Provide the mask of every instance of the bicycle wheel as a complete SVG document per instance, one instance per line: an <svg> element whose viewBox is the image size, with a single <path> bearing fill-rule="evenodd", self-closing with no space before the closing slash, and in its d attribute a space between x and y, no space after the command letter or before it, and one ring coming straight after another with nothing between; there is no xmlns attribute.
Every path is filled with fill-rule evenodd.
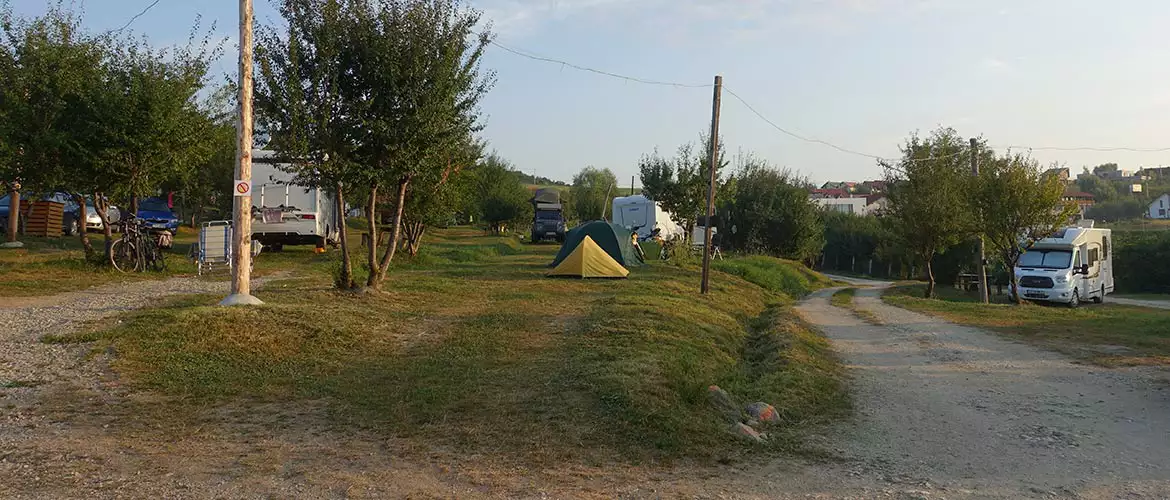
<svg viewBox="0 0 1170 500"><path fill-rule="evenodd" d="M138 270L139 262L139 256L137 250L133 244L125 239L120 239L115 241L112 247L111 258L111 263L115 268L123 273Z"/></svg>

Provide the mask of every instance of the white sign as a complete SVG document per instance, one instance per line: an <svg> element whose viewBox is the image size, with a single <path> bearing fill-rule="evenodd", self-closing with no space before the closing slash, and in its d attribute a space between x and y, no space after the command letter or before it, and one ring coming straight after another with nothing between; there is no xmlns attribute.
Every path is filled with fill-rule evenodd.
<svg viewBox="0 0 1170 500"><path fill-rule="evenodd" d="M252 191L252 180L234 180L234 196L250 196Z"/></svg>

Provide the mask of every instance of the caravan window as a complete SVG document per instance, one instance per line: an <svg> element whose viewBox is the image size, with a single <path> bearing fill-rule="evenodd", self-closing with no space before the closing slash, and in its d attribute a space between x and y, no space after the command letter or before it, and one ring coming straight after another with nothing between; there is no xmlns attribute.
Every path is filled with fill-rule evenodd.
<svg viewBox="0 0 1170 500"><path fill-rule="evenodd" d="M1088 249L1088 260L1087 264L1091 267L1096 265L1099 260L1099 249L1095 248Z"/></svg>
<svg viewBox="0 0 1170 500"><path fill-rule="evenodd" d="M1102 259L1109 259L1109 241L1108 236L1104 236L1102 240L1102 256L1101 254Z"/></svg>

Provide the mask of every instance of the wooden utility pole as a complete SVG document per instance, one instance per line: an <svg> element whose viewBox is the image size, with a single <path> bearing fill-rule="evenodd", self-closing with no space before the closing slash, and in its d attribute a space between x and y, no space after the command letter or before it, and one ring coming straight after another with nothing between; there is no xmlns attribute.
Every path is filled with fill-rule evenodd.
<svg viewBox="0 0 1170 500"><path fill-rule="evenodd" d="M978 238L977 262L976 266L978 274L978 278L980 301L985 304L989 303L989 291L987 283L987 279L985 249L985 243L982 233ZM978 142L976 138L970 138L970 161L973 176L978 179L979 175L978 152Z"/></svg>
<svg viewBox="0 0 1170 500"><path fill-rule="evenodd" d="M712 221L715 209L716 176L717 172L719 141L719 123L721 100L722 76L716 75L714 81L712 117L709 158L709 180L704 238L701 290L701 294L707 294L709 290L709 280L710 262L712 254Z"/></svg>
<svg viewBox="0 0 1170 500"><path fill-rule="evenodd" d="M19 219L23 215L20 210L20 192L21 186L19 182L14 180L9 186L9 215L5 229L6 233L6 243L0 244L0 248L18 248L23 247L23 243L18 241Z"/></svg>
<svg viewBox="0 0 1170 500"><path fill-rule="evenodd" d="M263 303L250 294L251 250L251 178L253 131L253 0L240 0L239 67L239 92L236 167L234 189L232 260L233 260L231 293L220 305L257 305ZM246 183L246 190L240 187Z"/></svg>

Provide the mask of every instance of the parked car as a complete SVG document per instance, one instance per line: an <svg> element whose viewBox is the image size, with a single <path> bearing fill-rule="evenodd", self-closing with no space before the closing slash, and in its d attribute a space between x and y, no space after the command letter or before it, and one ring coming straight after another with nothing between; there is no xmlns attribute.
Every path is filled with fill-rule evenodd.
<svg viewBox="0 0 1170 500"><path fill-rule="evenodd" d="M173 212L165 199L154 197L140 200L137 217L143 220L151 231L167 231L174 235L177 231L180 223L179 219Z"/></svg>
<svg viewBox="0 0 1170 500"><path fill-rule="evenodd" d="M40 200L57 202L63 205L62 231L67 236L75 235L82 228L82 223L79 219L79 206L70 194L62 192L56 192L39 198ZM87 196L86 219L83 226L87 229L102 230L102 223L93 204L92 198ZM9 201L11 194L0 197L0 227L6 228L10 210ZM120 210L116 207L110 206L107 213L111 223L116 222L120 219ZM30 193L22 193L21 200L36 196Z"/></svg>

